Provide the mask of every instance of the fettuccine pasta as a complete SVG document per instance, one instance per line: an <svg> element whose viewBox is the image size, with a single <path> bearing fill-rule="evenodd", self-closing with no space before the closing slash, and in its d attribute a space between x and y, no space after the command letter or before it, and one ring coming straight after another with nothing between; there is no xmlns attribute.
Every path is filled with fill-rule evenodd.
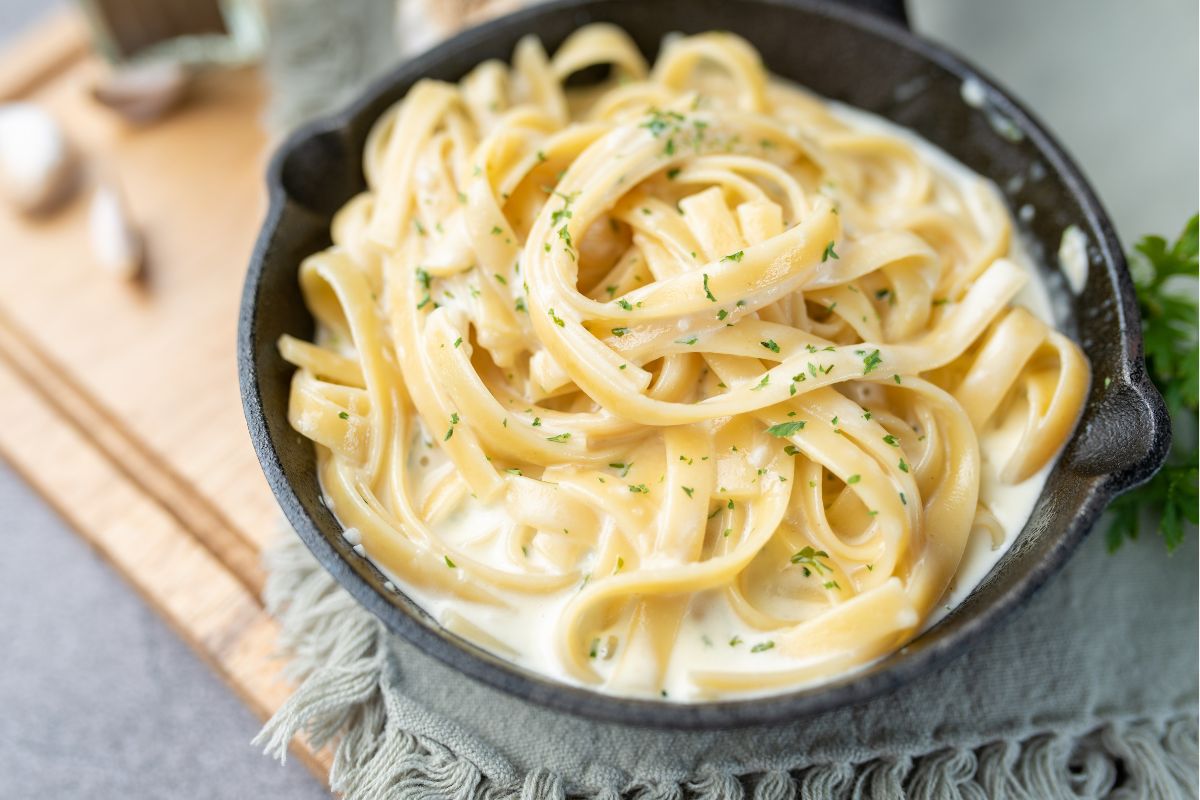
<svg viewBox="0 0 1200 800"><path fill-rule="evenodd" d="M651 67L622 30L597 23L578 30L550 58L534 37L519 43L510 66L488 60L457 84L424 79L377 121L364 148L366 191L349 201L333 220L332 246L302 262L299 281L318 327L315 344L284 336L280 351L295 367L289 421L315 444L323 495L354 545L452 632L513 661L565 681L616 693L686 700L786 689L840 675L897 649L964 591L969 549L999 552L1022 526L1047 470L1078 419L1090 371L1079 347L1049 324L1042 290L1013 237L1011 219L993 186L914 137L769 76L751 45L729 33L670 39ZM607 67L602 83L569 89L572 74Z"/></svg>

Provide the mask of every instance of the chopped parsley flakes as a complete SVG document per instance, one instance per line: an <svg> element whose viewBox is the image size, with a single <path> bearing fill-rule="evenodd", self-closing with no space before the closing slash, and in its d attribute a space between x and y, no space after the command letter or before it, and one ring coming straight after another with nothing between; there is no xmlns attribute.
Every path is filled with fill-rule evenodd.
<svg viewBox="0 0 1200 800"><path fill-rule="evenodd" d="M802 566L803 572L806 577L815 572L820 575L826 572L831 572L832 568L826 563L819 560L830 558L825 550L816 550L811 546L806 546L790 557L791 563Z"/></svg>
<svg viewBox="0 0 1200 800"><path fill-rule="evenodd" d="M882 363L882 360L879 349L875 349L871 353L863 355L864 368L863 370L864 374L870 373Z"/></svg>
<svg viewBox="0 0 1200 800"><path fill-rule="evenodd" d="M807 421L799 420L775 424L766 429L766 434L780 438L786 438L804 429Z"/></svg>

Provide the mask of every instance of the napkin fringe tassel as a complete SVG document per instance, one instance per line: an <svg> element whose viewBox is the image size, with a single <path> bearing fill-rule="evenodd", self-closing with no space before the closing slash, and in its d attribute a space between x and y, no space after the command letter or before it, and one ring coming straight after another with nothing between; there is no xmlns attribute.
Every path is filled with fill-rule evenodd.
<svg viewBox="0 0 1200 800"><path fill-rule="evenodd" d="M280 648L290 661L287 673L300 685L253 741L282 762L292 739L302 733L313 749L335 746L329 786L347 800L386 800L399 797L438 800L621 800L866 800L870 798L908 798L912 800L982 800L989 797L1022 800L1087 797L1123 799L1194 797L1197 768L1197 722L1195 714L1107 723L1080 738L1048 731L1019 740L1002 739L973 748L943 749L913 757L879 758L859 764L822 764L750 774L716 770L679 783L629 785L587 789L571 785L551 770L537 770L512 784L500 785L438 742L402 729L401 694L393 689L385 628L339 587L296 540L269 553L269 578L265 594L267 609L281 621Z"/></svg>

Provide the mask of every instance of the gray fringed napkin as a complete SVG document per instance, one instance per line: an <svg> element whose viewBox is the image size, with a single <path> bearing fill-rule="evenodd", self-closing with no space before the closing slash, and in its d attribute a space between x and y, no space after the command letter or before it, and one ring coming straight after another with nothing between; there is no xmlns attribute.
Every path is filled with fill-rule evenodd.
<svg viewBox="0 0 1200 800"><path fill-rule="evenodd" d="M337 743L330 785L350 800L402 797L555 800L566 797L736 800L788 800L792 798L1019 798L1026 800L1085 797L1185 799L1196 795L1196 539L1168 559L1155 536L1126 545L1116 557L1106 553L1101 536L1092 535L1064 572L1008 623L944 669L874 701L780 726L697 733L656 731L589 722L525 703L462 677L394 636L334 582L294 536L269 557L268 608L282 621L284 647L300 687L258 738L281 759L292 736L303 730L315 746Z"/></svg>
<svg viewBox="0 0 1200 800"><path fill-rule="evenodd" d="M1088 797L1188 799L1197 795L1197 560L1195 535L1171 558L1155 536L1127 544L1116 557L1106 554L1101 535L1092 535L1064 571L1022 611L948 667L871 702L782 725L723 732L669 732L594 723L535 707L468 680L391 635L332 580L293 535L270 557L266 601L283 625L283 647L300 687L258 737L280 759L292 737L303 731L314 746L335 745L331 787L349 800L396 798L520 798L524 800L583 798L814 800L821 798L1019 798L1023 800ZM395 26L390 0L272 0L271 118L278 129L343 103L368 78L402 56L396 42L429 41L431 30L413 30L411 0L401 0L401 26ZM446 4L469 11L480 2L453 0Z"/></svg>

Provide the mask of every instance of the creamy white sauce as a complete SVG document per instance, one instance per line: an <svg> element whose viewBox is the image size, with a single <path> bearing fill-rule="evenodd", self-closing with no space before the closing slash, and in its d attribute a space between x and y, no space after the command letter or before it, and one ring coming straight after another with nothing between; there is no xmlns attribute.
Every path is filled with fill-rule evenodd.
<svg viewBox="0 0 1200 800"><path fill-rule="evenodd" d="M578 683L560 666L553 631L564 607L582 587L574 585L552 594L528 595L494 588L507 606L492 606L446 597L412 585L381 567L392 583L443 624L474 643L539 674L568 683ZM753 648L770 640L770 635L751 628L738 618L719 591L696 594L684 619L662 686L621 686L620 693L663 697L675 701L707 700L689 683L688 672L700 665L709 670L784 670L804 663L775 649L754 652ZM924 625L926 629L963 601L1003 556L1022 529L1036 501L1052 464L1019 485L1005 485L998 479L998 471L1019 437L1019 430L993 430L983 435L981 498L1004 528L1004 540L994 547L987 533L973 532L955 579ZM486 535L505 522L503 504L490 509L468 497L460 508L436 524L448 545L469 548L474 556L498 569L514 565L499 536ZM900 138L916 149L925 161L976 202L985 191L1000 199L999 189L914 133L861 110L831 103L835 114L857 128ZM1029 280L1014 302L1052 325L1056 323L1047 287L1021 243L1014 238L1008 257L1028 273ZM533 538L522 566L540 566L552 573L555 547L570 547L569 537L542 535ZM604 675L629 654L611 652L608 641L600 641L591 664ZM449 464L437 448L421 448L421 470L426 480ZM356 532L346 531L347 541L357 546ZM977 95L964 83L964 100ZM778 693L778 688L739 696ZM427 432L419 431L418 439L430 439Z"/></svg>
<svg viewBox="0 0 1200 800"><path fill-rule="evenodd" d="M986 87L977 79L972 76L964 80L960 87L960 95L964 103L969 107L983 111L991 127L1004 138L1013 142L1021 141L1024 137L1023 133L1010 118L998 111L989 101Z"/></svg>
<svg viewBox="0 0 1200 800"><path fill-rule="evenodd" d="M1063 231L1058 252L1058 259L1061 271L1066 278L1071 291L1077 295L1082 291L1087 281L1089 263L1087 250L1088 242L1087 236L1078 226L1070 225Z"/></svg>
<svg viewBox="0 0 1200 800"><path fill-rule="evenodd" d="M973 77L969 77L962 82L960 89L960 95L964 103L970 107L978 109L984 108L986 101L986 89L982 83Z"/></svg>

